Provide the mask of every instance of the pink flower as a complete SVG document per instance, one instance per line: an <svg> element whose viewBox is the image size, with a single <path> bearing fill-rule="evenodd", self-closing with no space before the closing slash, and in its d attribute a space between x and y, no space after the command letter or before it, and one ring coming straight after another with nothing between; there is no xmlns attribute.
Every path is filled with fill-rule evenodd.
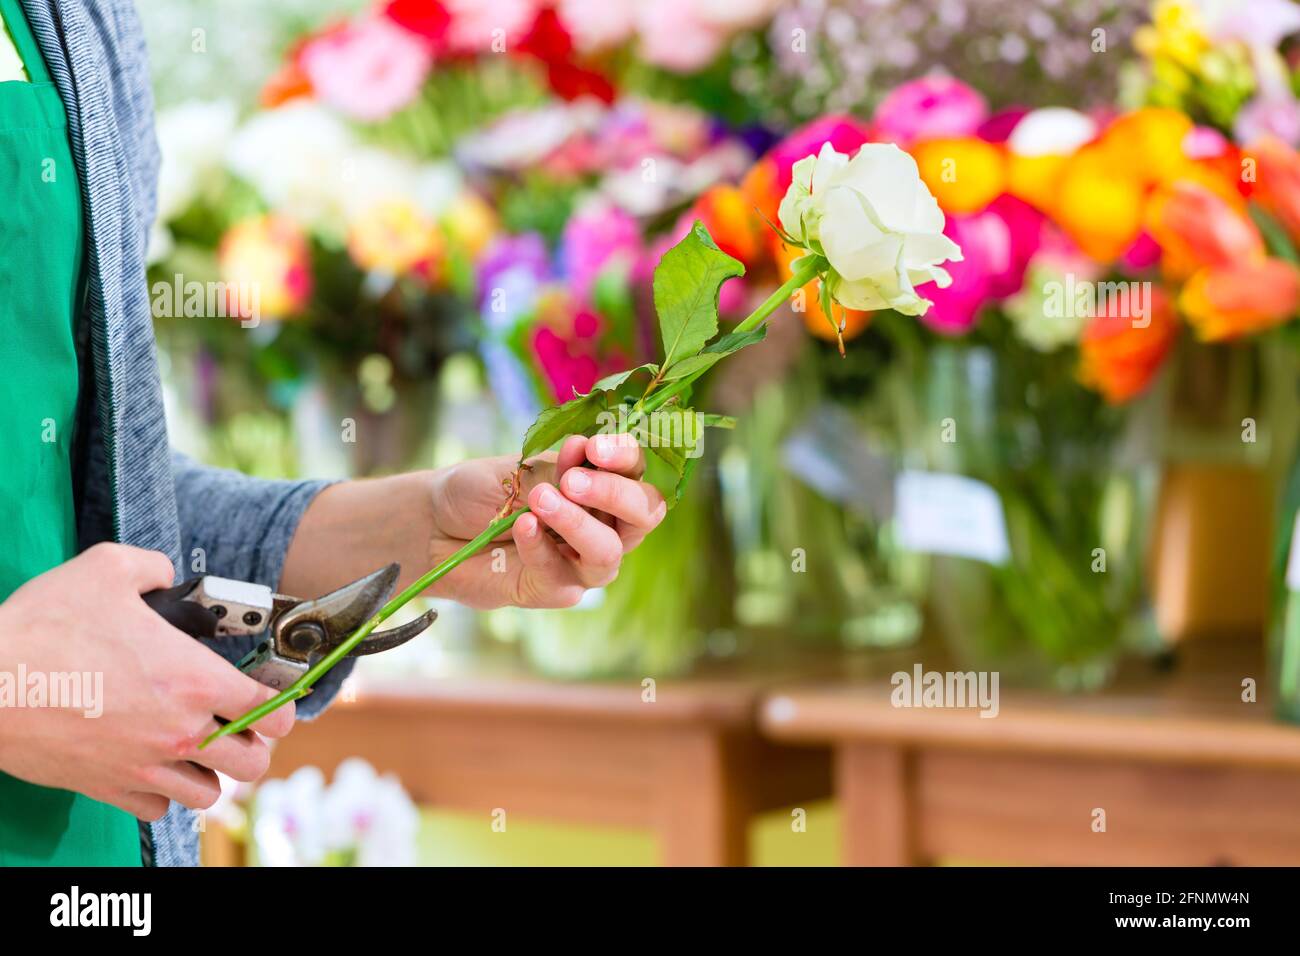
<svg viewBox="0 0 1300 956"><path fill-rule="evenodd" d="M431 66L431 56L426 45L415 35L384 17L369 17L314 38L301 50L300 65L320 99L350 116L363 121L381 120L406 105L415 97Z"/></svg>
<svg viewBox="0 0 1300 956"><path fill-rule="evenodd" d="M845 115L830 115L813 121L797 129L771 149L768 155L776 167L776 184L782 194L789 188L792 177L791 171L794 163L810 155L817 155L824 143L829 143L836 151L851 155L870 138L868 127L852 117Z"/></svg>
<svg viewBox="0 0 1300 956"><path fill-rule="evenodd" d="M607 49L621 44L630 39L634 32L636 17L634 0L558 0L557 9L561 20L572 36L577 48L584 52Z"/></svg>
<svg viewBox="0 0 1300 956"><path fill-rule="evenodd" d="M1300 104L1288 90L1277 93L1257 96L1243 107L1237 115L1233 130L1234 136L1239 143L1250 143L1268 135L1274 136L1293 147L1300 145Z"/></svg>
<svg viewBox="0 0 1300 956"><path fill-rule="evenodd" d="M630 214L611 204L602 203L578 212L565 225L560 252L561 266L569 281L569 287L577 301L588 302L593 283L604 268L619 258L629 267L634 263L641 248L641 233L638 223Z"/></svg>
<svg viewBox="0 0 1300 956"><path fill-rule="evenodd" d="M450 48L459 52L486 52L492 50L494 42L499 40L507 51L514 50L527 32L536 17L540 4L535 0L445 0L444 4L451 16L451 22L447 37Z"/></svg>
<svg viewBox="0 0 1300 956"><path fill-rule="evenodd" d="M693 0L654 0L637 5L637 23L640 40L639 51L642 58L653 64L678 73L689 73L702 69L717 57L725 39L724 31L702 19Z"/></svg>
<svg viewBox="0 0 1300 956"><path fill-rule="evenodd" d="M905 83L891 91L878 106L873 121L876 139L905 146L919 140L937 138L956 138L975 135L988 115L987 104L981 95L959 80L936 74Z"/></svg>
<svg viewBox="0 0 1300 956"><path fill-rule="evenodd" d="M1045 218L1025 202L1004 194L980 212L972 215L948 217L944 233L961 247L964 259L945 265L953 281L947 288L931 287L927 294L934 304L920 320L939 333L953 335L963 334L973 326L980 310L987 303L1003 299L1019 291L1029 262L1044 240Z"/></svg>

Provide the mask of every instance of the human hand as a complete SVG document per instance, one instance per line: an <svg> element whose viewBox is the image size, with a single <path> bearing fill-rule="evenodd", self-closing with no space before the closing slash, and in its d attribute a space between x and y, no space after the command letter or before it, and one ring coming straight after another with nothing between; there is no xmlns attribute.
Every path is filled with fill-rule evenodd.
<svg viewBox="0 0 1300 956"><path fill-rule="evenodd" d="M633 549L662 521L667 509L662 494L652 485L641 480L645 465L643 452L632 436L612 434L592 437L570 436L559 451L529 460L520 497L532 510L517 520L508 536L469 559L435 586L434 593L480 609L510 604L525 607L570 607L590 588L604 586L616 578L622 557ZM433 524L430 561L435 564L461 547L494 520L506 496L503 483L514 474L516 461L510 457L472 460L432 474ZM596 468L580 467L586 461Z"/></svg>
<svg viewBox="0 0 1300 956"><path fill-rule="evenodd" d="M269 747L251 731L225 737L200 752L199 745L217 727L216 716L232 720L274 695L192 638L169 625L142 601L140 594L172 584L174 569L164 554L123 545L101 544L24 584L0 605L0 673L41 674L53 686L54 675L90 674L102 698L91 702L84 693L78 707L57 700L44 707L18 707L0 712L0 770L33 784L75 791L149 821L162 817L172 799L194 810L210 807L221 793L216 770L240 781L255 781L269 769ZM294 708L288 705L262 719L254 728L268 737L283 737L293 726Z"/></svg>

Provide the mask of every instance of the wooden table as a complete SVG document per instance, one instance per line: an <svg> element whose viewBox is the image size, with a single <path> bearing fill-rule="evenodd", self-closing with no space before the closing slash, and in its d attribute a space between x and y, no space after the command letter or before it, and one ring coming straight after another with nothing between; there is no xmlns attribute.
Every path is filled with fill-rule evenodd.
<svg viewBox="0 0 1300 956"><path fill-rule="evenodd" d="M690 679L658 680L650 703L640 681L585 683L553 682L473 662L442 676L362 685L354 702L338 702L320 721L302 725L276 746L270 776L283 777L301 765L316 765L328 773L344 758L360 754L382 772L395 772L418 803L482 813L486 828L499 808L512 817L651 827L661 839L663 863L674 865L742 865L748 862L747 829L754 813L828 796L831 785L829 749L787 746L760 738L755 717L763 693L779 678L828 672L830 659L805 657L713 667Z"/></svg>
<svg viewBox="0 0 1300 956"><path fill-rule="evenodd" d="M895 708L888 679L796 683L775 690L765 702L760 723L774 741L834 747L836 788L842 816L843 863L851 865L920 865L944 859L1055 865L1111 865L1300 864L1300 727L1276 723L1262 692L1266 684L1258 643L1241 639L1188 644L1173 672L1129 674L1102 695L1059 697L1001 689L1000 714L989 720L974 710ZM1242 702L1245 678L1253 678L1262 689L1259 703ZM1104 811L1105 832L1094 831L1099 811Z"/></svg>

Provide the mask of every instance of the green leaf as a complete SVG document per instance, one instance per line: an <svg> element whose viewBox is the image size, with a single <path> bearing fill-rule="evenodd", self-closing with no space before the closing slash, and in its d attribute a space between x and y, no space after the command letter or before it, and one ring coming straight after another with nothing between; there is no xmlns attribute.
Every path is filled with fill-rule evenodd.
<svg viewBox="0 0 1300 956"><path fill-rule="evenodd" d="M654 300L664 347L664 366L669 367L679 360L697 354L718 331L718 302L720 287L726 279L744 275L744 265L721 251L700 221L696 221L692 230L684 239L665 253L655 271L653 285Z"/></svg>
<svg viewBox="0 0 1300 956"><path fill-rule="evenodd" d="M710 427L730 430L735 428L737 424L736 417L720 415L711 413L705 413L700 415L704 427Z"/></svg>
<svg viewBox="0 0 1300 956"><path fill-rule="evenodd" d="M651 452L672 469L675 480L666 488L661 489L670 508L680 500L684 492L685 484L703 452L701 444L707 417L688 408L669 410L661 410L653 414L645 441Z"/></svg>
<svg viewBox="0 0 1300 956"><path fill-rule="evenodd" d="M639 372L646 371L653 375L658 371L658 366L653 363L647 363L632 369L612 374L597 381L594 385L592 391L614 391L621 387L630 377Z"/></svg>
<svg viewBox="0 0 1300 956"><path fill-rule="evenodd" d="M551 447L557 442L571 434L594 434L600 416L606 409L606 392L597 389L586 395L579 396L563 404L543 410L525 434L520 455L521 462Z"/></svg>
<svg viewBox="0 0 1300 956"><path fill-rule="evenodd" d="M562 439L572 434L592 435L601 427L601 413L608 410L617 390L634 375L643 372L654 374L659 369L655 364L648 363L638 367L609 375L597 381L588 393L576 396L566 403L544 410L525 433L520 461L546 450Z"/></svg>
<svg viewBox="0 0 1300 956"><path fill-rule="evenodd" d="M733 332L722 336L706 346L697 354L687 356L667 370L662 381L669 382L692 376L709 368L724 357L763 340L766 334L765 326L750 331L739 333Z"/></svg>

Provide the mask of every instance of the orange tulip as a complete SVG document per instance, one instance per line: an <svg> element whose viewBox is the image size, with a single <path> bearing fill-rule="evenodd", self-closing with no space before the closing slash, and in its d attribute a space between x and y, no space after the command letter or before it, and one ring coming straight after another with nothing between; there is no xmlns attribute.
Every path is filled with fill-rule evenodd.
<svg viewBox="0 0 1300 956"><path fill-rule="evenodd" d="M1245 157L1255 160L1255 200L1283 225L1293 242L1300 243L1300 154L1278 139L1268 136L1245 149Z"/></svg>
<svg viewBox="0 0 1300 956"><path fill-rule="evenodd" d="M913 145L910 150L918 165L921 177L946 213L966 214L980 211L1005 190L1007 175L1005 156L1001 147L973 137L928 140Z"/></svg>
<svg viewBox="0 0 1300 956"><path fill-rule="evenodd" d="M1258 230L1245 214L1203 184L1186 181L1178 181L1157 191L1149 206L1146 219L1147 229L1162 249L1162 266L1166 274L1176 280L1184 280L1203 267L1215 268L1262 257L1266 250Z"/></svg>
<svg viewBox="0 0 1300 956"><path fill-rule="evenodd" d="M1221 341L1261 332L1280 324L1294 316L1300 303L1300 274L1294 265L1279 259L1261 258L1230 263L1219 268L1207 268L1195 273L1183 288L1179 298L1180 308L1200 339L1207 341Z"/></svg>
<svg viewBox="0 0 1300 956"><path fill-rule="evenodd" d="M1145 390L1153 380L1170 352L1176 336L1177 328L1169 298L1162 290L1154 288L1143 317L1137 318L1123 308L1124 297L1116 297L1099 304L1097 313L1089 322L1081 339L1079 377L1084 384L1099 391L1109 403L1118 404L1130 400Z"/></svg>

